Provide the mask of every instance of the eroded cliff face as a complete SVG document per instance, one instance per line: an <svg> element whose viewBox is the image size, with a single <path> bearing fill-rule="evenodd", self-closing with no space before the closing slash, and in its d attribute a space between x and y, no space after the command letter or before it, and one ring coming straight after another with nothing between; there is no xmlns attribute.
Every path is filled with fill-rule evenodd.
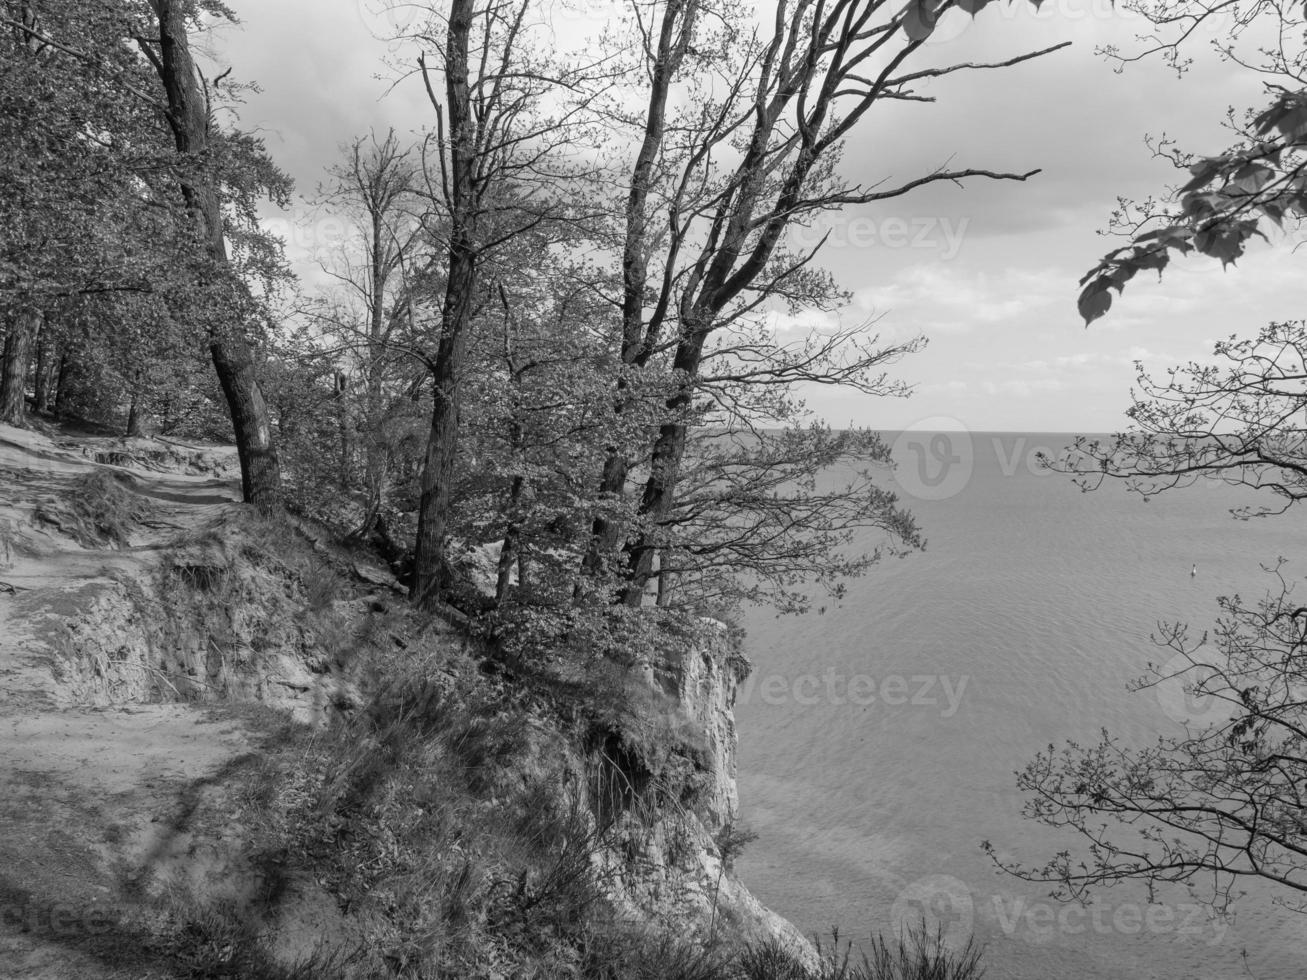
<svg viewBox="0 0 1307 980"><path fill-rule="evenodd" d="M349 715L361 702L367 638L362 637L377 610L402 603L402 590L384 564L334 548L314 525L285 518L269 519L238 503L238 470L232 448L199 448L142 439L57 439L9 428L0 437L0 590L6 592L0 659L22 673L33 692L54 703L105 705L147 702L257 702L286 711L303 723L324 724Z"/></svg>
<svg viewBox="0 0 1307 980"><path fill-rule="evenodd" d="M25 589L10 599L9 642L22 648L24 661L48 663L50 683L37 685L57 704L106 705L148 702L258 702L286 711L301 722L322 724L353 710L361 701L351 629L366 599L331 600L314 609L306 607L305 587L293 569L269 567L274 558L252 538L259 528L234 507L218 519L222 530L207 541L147 545L144 552L117 554L86 576ZM37 553L47 561L53 556L46 548Z"/></svg>
<svg viewBox="0 0 1307 980"><path fill-rule="evenodd" d="M741 649L742 637L712 619L702 621L704 640L695 645L669 644L652 662L641 665L645 685L666 705L668 728L682 733L694 769L681 805L664 805L655 820L645 820L634 810L624 815L621 853L610 858L614 899L639 913L694 934L738 936L746 940L778 939L798 960L812 967L816 962L816 950L793 925L761 904L734 875L730 866L734 851L748 841L741 821L737 781L737 734L733 709L739 687L751 668Z"/></svg>

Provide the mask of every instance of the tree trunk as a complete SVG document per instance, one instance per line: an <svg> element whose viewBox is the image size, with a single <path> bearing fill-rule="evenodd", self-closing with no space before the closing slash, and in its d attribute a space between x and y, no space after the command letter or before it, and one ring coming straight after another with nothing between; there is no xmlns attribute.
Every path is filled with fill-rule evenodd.
<svg viewBox="0 0 1307 980"><path fill-rule="evenodd" d="M380 373L380 351L374 343L369 349L364 408L362 460L364 469L363 477L366 496L364 517L357 529L348 536L354 540L366 540L383 505L386 478L389 467L389 453L382 443L383 395Z"/></svg>
<svg viewBox="0 0 1307 980"><path fill-rule="evenodd" d="M511 577L515 562L515 557L519 532L515 525L508 529L502 542L497 567L495 602L496 607L501 606L507 598L511 584Z"/></svg>
<svg viewBox="0 0 1307 980"><path fill-rule="evenodd" d="M432 420L423 468L414 561L413 601L425 608L434 608L448 585L446 548L460 421L461 397L458 384L458 372L465 359L472 290L475 284L476 270L471 254L466 254L456 261L451 257L448 292L445 306L444 327L435 365Z"/></svg>
<svg viewBox="0 0 1307 980"><path fill-rule="evenodd" d="M657 592L656 605L661 608L667 608L670 604L675 590L674 573L663 566L665 559L665 554L659 556L659 568L657 574Z"/></svg>
<svg viewBox="0 0 1307 980"><path fill-rule="evenodd" d="M55 375L54 408L55 415L62 415L65 409L68 392L68 383L73 366L66 343L61 351L59 362Z"/></svg>
<svg viewBox="0 0 1307 980"><path fill-rule="evenodd" d="M340 489L347 492L351 485L352 459L352 450L350 434L352 422L352 414L346 395L346 380L342 374L336 373L334 380L335 390L333 398L336 410L340 460L337 478Z"/></svg>
<svg viewBox="0 0 1307 980"><path fill-rule="evenodd" d="M381 434L379 426L373 421L369 421L367 431L367 443L364 450L365 482L366 500L364 517L358 529L351 535L361 540L365 539L370 532L373 523L381 512L385 498L386 479L390 466L389 452L380 444ZM369 419L374 420L379 417L379 413L369 413Z"/></svg>
<svg viewBox="0 0 1307 980"><path fill-rule="evenodd" d="M25 387L33 340L39 329L41 314L37 310L23 309L11 319L4 346L3 363L0 367L0 422L12 425L21 425L26 415Z"/></svg>
<svg viewBox="0 0 1307 980"><path fill-rule="evenodd" d="M595 518L592 525L590 538L583 561L584 572L594 574L601 571L606 557L616 552L622 524L608 516L600 515ZM612 446L607 449L599 488L601 500L619 501L625 490L629 468L628 459L620 447ZM619 391L619 401L613 408L619 414L622 410Z"/></svg>
<svg viewBox="0 0 1307 980"><path fill-rule="evenodd" d="M649 476L646 482L638 512L647 525L627 548L627 581L620 600L634 609L642 604L646 586L653 574L653 563L658 547L653 528L670 513L674 500L679 471L687 443L688 425L682 416L691 404L694 380L698 376L709 326L689 324L676 352L672 367L684 378L681 389L666 403L673 420L662 425L653 450Z"/></svg>
<svg viewBox="0 0 1307 980"><path fill-rule="evenodd" d="M234 344L214 341L210 345L210 353L232 417L242 477L243 500L266 510L280 503L280 469L272 438L267 408L254 376L253 363L248 347L242 340Z"/></svg>
<svg viewBox="0 0 1307 980"><path fill-rule="evenodd" d="M140 397L139 392L133 391L130 401L125 435L129 438L141 437L143 433L141 422Z"/></svg>
<svg viewBox="0 0 1307 980"><path fill-rule="evenodd" d="M385 355L386 319L386 289L390 276L390 267L385 259L387 245L385 224L385 203L378 193L366 194L371 220L371 273L370 277L368 357L365 381L365 435L364 459L367 500L365 516L359 531L360 539L366 536L381 510L388 456L380 445L380 423L383 410L382 359ZM378 177L386 175L386 167L380 167ZM383 147L389 147L393 129ZM367 188L365 181L360 177L360 187ZM358 162L354 173L360 174Z"/></svg>
<svg viewBox="0 0 1307 980"><path fill-rule="evenodd" d="M497 606L502 604L507 597L513 568L519 554L521 532L518 513L525 487L525 477L518 475L513 478L506 510L509 515L510 522L505 532L498 561L495 602Z"/></svg>
<svg viewBox="0 0 1307 980"><path fill-rule="evenodd" d="M688 426L681 422L670 422L663 425L654 449L650 475L645 486L639 510L640 516L650 523L655 524L670 512L687 438ZM657 551L654 535L647 527L627 547L627 582L622 591L622 600L628 607L637 608L642 604L646 587L653 573L653 561Z"/></svg>
<svg viewBox="0 0 1307 980"><path fill-rule="evenodd" d="M471 114L468 54L475 0L451 0L447 32L445 70L450 149L450 219L448 273L442 312L442 334L432 369L434 383L432 420L422 475L411 599L423 608L434 609L447 584L446 544L459 429L460 402L459 377L466 356L467 336L478 272L474 237L477 218L475 121Z"/></svg>
<svg viewBox="0 0 1307 980"><path fill-rule="evenodd" d="M51 408L52 382L52 363L53 345L50 339L50 328L44 317L36 344L36 363L34 371L34 411L40 414L48 414Z"/></svg>
<svg viewBox="0 0 1307 980"><path fill-rule="evenodd" d="M210 354L228 405L240 461L244 501L267 509L280 501L280 470L266 404L257 383L254 355L238 324L209 327ZM178 0L151 0L159 25L159 46L157 55L146 45L147 53L157 70L168 97L168 119L179 155L191 159L204 156L209 146L209 109L189 47L183 4ZM222 273L230 273L218 189L203 179L182 178L181 189L198 232L205 242L209 257Z"/></svg>
<svg viewBox="0 0 1307 980"><path fill-rule="evenodd" d="M664 139L666 113L671 83L684 59L698 10L698 0L671 0L664 6L653 66L643 141L633 165L625 215L625 237L622 262L623 285L621 358L624 366L643 365L651 354L653 337L645 334L644 306L648 288L648 224L647 205L653 169ZM591 574L601 570L605 557L615 553L622 529L619 522L601 514L594 521L582 568ZM607 450L599 489L602 498L619 499L625 492L630 463L622 448L610 445ZM627 394L625 381L619 378L614 410L619 416L624 410ZM656 331L665 310L656 310L651 330Z"/></svg>

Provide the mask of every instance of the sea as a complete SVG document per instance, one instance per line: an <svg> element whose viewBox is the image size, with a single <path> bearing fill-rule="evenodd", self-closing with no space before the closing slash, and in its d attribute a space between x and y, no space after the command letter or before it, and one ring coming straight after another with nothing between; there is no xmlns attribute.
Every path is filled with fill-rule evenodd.
<svg viewBox="0 0 1307 980"><path fill-rule="evenodd" d="M1145 744L1199 710L1174 684L1131 692L1130 683L1173 654L1152 641L1161 623L1186 622L1196 638L1218 618L1217 596L1261 597L1278 584L1264 568L1285 557L1283 572L1307 601L1307 524L1297 510L1275 517L1239 521L1230 509L1274 498L1208 480L1146 499L1116 481L1085 493L1068 477L1040 466L1038 453L1056 456L1073 438L1064 434L912 431L888 434L898 466L884 478L916 516L928 541L925 551L884 561L850 584L842 600L819 600L810 614L781 617L757 607L743 617L753 672L736 700L741 817L757 838L736 862L739 875L761 900L810 935L863 941L923 920L955 946L972 934L983 947L988 980L1210 980L1298 980L1307 975L1307 916L1277 904L1278 889L1252 880L1229 918L1212 917L1199 894L1171 885L1152 896L1132 882L1097 891L1088 905L1056 901L1047 884L1026 882L998 870L980 846L988 840L1000 856L1033 868L1084 843L1077 834L1025 819L1015 773L1051 744L1095 742L1104 728L1128 744Z"/></svg>

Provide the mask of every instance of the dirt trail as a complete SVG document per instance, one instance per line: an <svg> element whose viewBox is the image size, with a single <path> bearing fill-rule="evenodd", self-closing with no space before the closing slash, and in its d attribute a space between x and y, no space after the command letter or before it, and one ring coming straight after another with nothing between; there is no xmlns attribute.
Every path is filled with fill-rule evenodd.
<svg viewBox="0 0 1307 980"><path fill-rule="evenodd" d="M171 541L210 522L238 499L238 483L231 471L234 454L222 450L142 440L66 439L0 426L0 978L165 977L173 975L145 940L156 905L146 900L153 882L193 848L195 837L188 823L199 799L219 776L241 766L258 745L262 731L251 713L237 708L179 703L81 704L61 680L58 659L34 623L33 610L42 610L45 623L73 618L96 589L127 573L146 573ZM96 470L112 475L152 503L150 520L136 529L124 547L84 547L60 525L55 503Z"/></svg>

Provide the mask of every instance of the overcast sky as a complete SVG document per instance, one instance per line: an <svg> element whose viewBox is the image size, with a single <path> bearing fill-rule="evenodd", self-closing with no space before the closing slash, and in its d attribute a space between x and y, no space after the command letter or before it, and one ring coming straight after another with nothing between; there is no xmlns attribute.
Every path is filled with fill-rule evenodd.
<svg viewBox="0 0 1307 980"><path fill-rule="evenodd" d="M1220 124L1227 107L1257 104L1260 89L1249 73L1204 57L1182 80L1156 62L1132 65L1119 75L1094 49L1106 43L1137 50L1138 21L1103 0L1047 0L1037 15L1026 4L989 7L973 22L959 12L939 26L931 57L989 62L1070 39L1072 47L1015 68L961 74L921 92L938 98L935 104L893 103L865 119L843 158L845 175L863 182L909 179L936 165L1043 172L1025 183L968 181L965 186L935 185L875 208L852 211L833 221L824 263L855 296L840 318L853 323L877 317L880 334L893 339L924 332L930 345L895 368L916 389L905 401L816 392L808 403L833 424L1013 431L1114 431L1123 427L1137 359L1157 370L1208 355L1216 338L1253 333L1268 320L1297 318L1298 258L1289 247L1261 248L1223 273L1217 261L1198 256L1173 265L1162 282L1142 273L1107 317L1085 330L1075 310L1078 278L1118 241L1100 236L1118 196L1138 198L1163 189L1176 175L1168 163L1151 158L1144 134L1174 136L1186 150L1217 152L1228 142ZM414 132L430 115L413 81L391 88L383 37L391 27L374 0L234 0L243 24L216 37L216 58L263 87L242 110L241 125L262 131L275 158L309 194L350 136L390 126ZM556 19L559 33L584 29L584 0L574 0ZM291 245L302 253L313 231L292 232Z"/></svg>

